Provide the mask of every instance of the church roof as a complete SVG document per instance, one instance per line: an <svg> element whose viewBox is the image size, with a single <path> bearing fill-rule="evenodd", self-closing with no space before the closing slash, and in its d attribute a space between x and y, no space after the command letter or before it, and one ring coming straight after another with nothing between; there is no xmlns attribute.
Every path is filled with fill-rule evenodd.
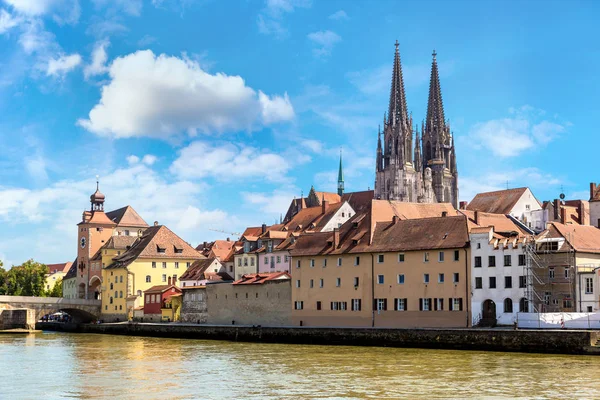
<svg viewBox="0 0 600 400"><path fill-rule="evenodd" d="M528 189L526 186L521 188L518 188L503 190L481 193L477 194L467 206L467 210L484 212L498 214L510 214L513 208L519 200L525 193Z"/></svg>
<svg viewBox="0 0 600 400"><path fill-rule="evenodd" d="M148 227L148 225L142 218L131 206L127 205L127 206L106 213L107 217L111 220L115 222L117 226L132 227Z"/></svg>

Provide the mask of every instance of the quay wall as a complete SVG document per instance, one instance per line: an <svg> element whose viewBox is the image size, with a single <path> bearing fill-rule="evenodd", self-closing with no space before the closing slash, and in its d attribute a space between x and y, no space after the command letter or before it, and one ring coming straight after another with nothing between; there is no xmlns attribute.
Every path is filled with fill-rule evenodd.
<svg viewBox="0 0 600 400"><path fill-rule="evenodd" d="M240 326L133 323L122 323L118 324L82 324L72 331L88 333L195 339L269 343L369 346L411 348L448 349L519 352L571 354L600 354L600 347L595 346L600 339L600 332L560 330L553 331L545 330L456 329L408 329L281 327ZM36 329L61 330L61 325L48 326L41 322Z"/></svg>

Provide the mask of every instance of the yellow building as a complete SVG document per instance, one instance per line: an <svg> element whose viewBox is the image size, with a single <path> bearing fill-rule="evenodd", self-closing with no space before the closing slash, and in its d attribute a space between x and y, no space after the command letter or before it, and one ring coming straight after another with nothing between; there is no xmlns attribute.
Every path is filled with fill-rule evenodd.
<svg viewBox="0 0 600 400"><path fill-rule="evenodd" d="M65 262L67 263L53 264L46 264L50 272L46 275L45 286L45 291L51 291L58 281L59 283L65 276L71 267L72 262Z"/></svg>
<svg viewBox="0 0 600 400"><path fill-rule="evenodd" d="M124 251L119 249L123 243L116 243L124 237L112 237L114 245L105 248L106 254L102 254L102 263L106 265L102 270L102 289L101 296L102 304L101 317L104 321L121 320L127 320L132 314L135 308L144 305L143 292L153 286L176 282L193 262L204 257L197 251L165 226L156 225L145 230L140 238L135 238L133 243ZM119 252L123 253L115 256Z"/></svg>

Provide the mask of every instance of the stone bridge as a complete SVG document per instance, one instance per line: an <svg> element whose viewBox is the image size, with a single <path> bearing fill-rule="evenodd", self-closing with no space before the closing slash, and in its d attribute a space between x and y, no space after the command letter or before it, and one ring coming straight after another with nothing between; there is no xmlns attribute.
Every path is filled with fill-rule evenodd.
<svg viewBox="0 0 600 400"><path fill-rule="evenodd" d="M0 329L3 329L1 325L5 325L4 330L11 326L16 325L11 320L23 320L23 316L17 316L16 310L27 310L27 326L33 324L45 315L52 314L59 311L65 312L73 317L73 322L80 323L90 322L98 318L101 308L101 300L70 299L51 297L0 296Z"/></svg>

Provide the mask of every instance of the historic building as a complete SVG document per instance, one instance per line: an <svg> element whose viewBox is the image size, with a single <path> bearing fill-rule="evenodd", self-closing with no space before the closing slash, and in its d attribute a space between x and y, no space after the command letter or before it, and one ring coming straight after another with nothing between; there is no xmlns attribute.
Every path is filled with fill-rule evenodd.
<svg viewBox="0 0 600 400"><path fill-rule="evenodd" d="M416 126L413 136L413 115L408 113L398 43L396 43L388 116L384 116L383 136L380 128L378 135L375 187L375 199L425 203L444 202L453 204L458 209L458 176L454 143L449 124L445 119L435 50L433 56L426 121L421 123L421 134Z"/></svg>

